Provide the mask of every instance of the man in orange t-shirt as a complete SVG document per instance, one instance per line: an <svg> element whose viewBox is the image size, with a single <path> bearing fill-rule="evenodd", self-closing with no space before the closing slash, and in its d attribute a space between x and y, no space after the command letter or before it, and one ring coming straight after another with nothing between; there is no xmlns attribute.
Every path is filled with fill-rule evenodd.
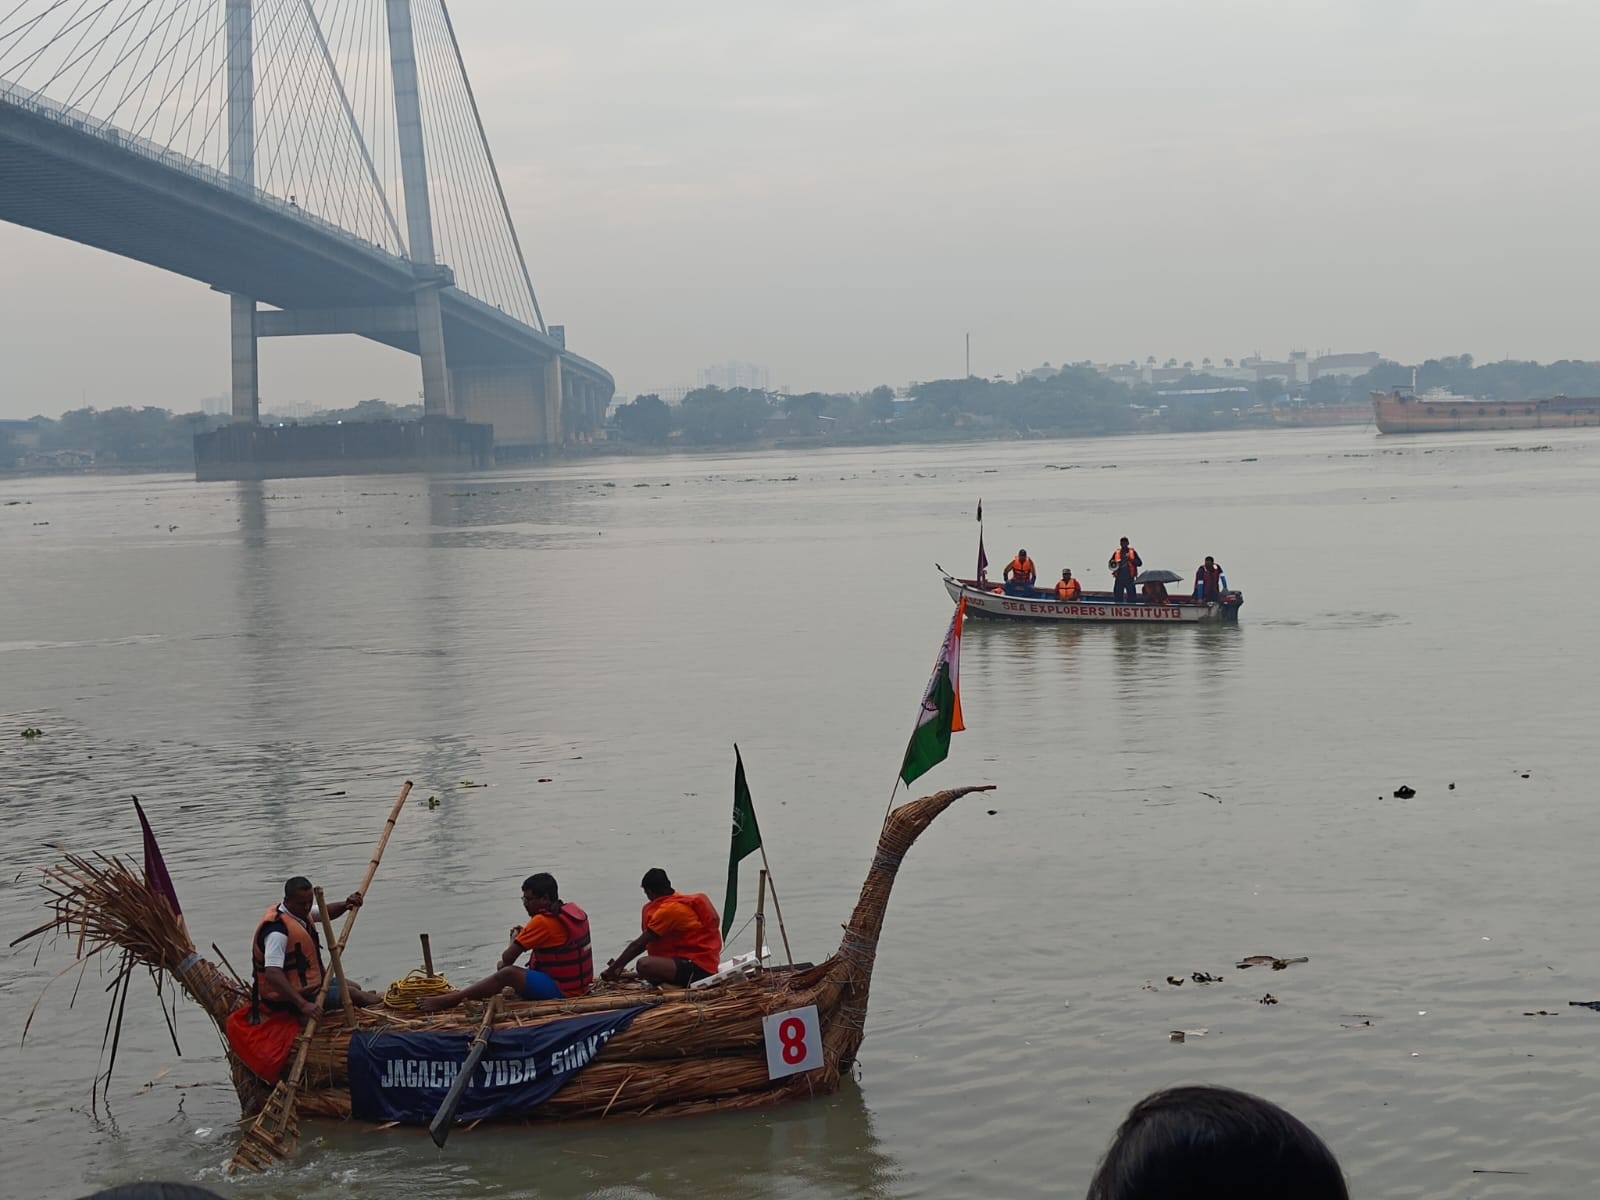
<svg viewBox="0 0 1600 1200"><path fill-rule="evenodd" d="M601 977L611 982L621 978L625 967L648 946L650 953L638 961L636 970L641 979L654 983L668 983L683 987L717 972L722 946L720 918L706 895L676 892L663 869L650 868L640 883L648 899L641 912L641 934L610 962Z"/></svg>
<svg viewBox="0 0 1600 1200"><path fill-rule="evenodd" d="M588 916L576 904L561 901L556 880L547 873L537 873L523 882L523 903L530 920L511 930L511 942L499 958L499 970L466 988L420 1000L419 1007L429 1013L454 1007L467 999L486 999L509 986L523 1000L546 1000L581 995L594 981ZM533 951L525 968L514 964L523 951Z"/></svg>

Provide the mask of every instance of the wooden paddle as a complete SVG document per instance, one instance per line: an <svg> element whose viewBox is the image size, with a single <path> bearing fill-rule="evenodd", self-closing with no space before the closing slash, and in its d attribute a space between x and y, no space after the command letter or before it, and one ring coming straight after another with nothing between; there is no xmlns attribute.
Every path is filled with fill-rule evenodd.
<svg viewBox="0 0 1600 1200"><path fill-rule="evenodd" d="M501 997L497 994L489 1000L482 1020L461 1069L455 1077L442 1104L429 1125L430 1136L437 1147L442 1149L446 1143L454 1118L475 1071L487 1049L491 1028Z"/></svg>
<svg viewBox="0 0 1600 1200"><path fill-rule="evenodd" d="M314 1016L308 1019L296 1041L294 1061L288 1073L277 1083L241 1140L225 1171L229 1176L241 1168L259 1172L294 1153L298 1140L297 1092L302 1079L311 1040L319 1020ZM357 891L364 897L374 877L390 835L413 784L407 779L389 815L375 851ZM337 946L330 948L337 962L347 942L360 907L352 907L347 911ZM315 1006L320 1013L333 975L331 971L325 974L315 998Z"/></svg>

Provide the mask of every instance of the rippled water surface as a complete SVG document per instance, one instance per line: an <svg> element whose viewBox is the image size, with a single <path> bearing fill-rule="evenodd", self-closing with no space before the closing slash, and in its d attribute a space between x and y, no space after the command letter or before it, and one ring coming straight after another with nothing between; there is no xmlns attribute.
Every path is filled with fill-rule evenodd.
<svg viewBox="0 0 1600 1200"><path fill-rule="evenodd" d="M177 1009L178 1058L148 984L135 984L107 1104L89 1105L105 1020L104 976L65 974L23 1021L71 947L17 947L0 957L0 1195L65 1198L136 1177L194 1180L238 1196L966 1197L1078 1196L1126 1107L1152 1087L1195 1080L1238 1085L1282 1102L1328 1137L1361 1196L1502 1198L1585 1194L1600 1171L1600 1014L1566 1003L1600 998L1592 897L1600 818L1593 787L1600 438L1583 430L1385 440L1364 429L748 456L589 461L465 478L390 477L202 485L174 476L0 481L0 926L7 942L45 918L34 869L64 849L136 853L135 792L150 810L197 942L243 964L253 923L290 873L307 872L336 892L356 885L400 781L416 781L346 958L356 977L381 986L417 964L422 930L453 979L491 968L528 872L549 868L592 916L598 949L614 954L636 930L639 875L662 864L680 886L721 895L734 741L742 747L797 955L827 955L859 887L949 606L932 564L970 570L981 494L992 560L1026 545L1050 578L1065 564L1097 586L1118 535L1130 535L1148 563L1186 573L1211 552L1247 598L1238 628L1033 628L969 624L961 678L968 730L918 789L991 781L930 828L902 869L880 952L859 1079L833 1098L722 1118L473 1132L438 1153L416 1133L324 1125L286 1171L232 1184L219 1179L237 1109L211 1026L192 1005ZM1281 972L1233 967L1252 953L1310 958Z"/></svg>

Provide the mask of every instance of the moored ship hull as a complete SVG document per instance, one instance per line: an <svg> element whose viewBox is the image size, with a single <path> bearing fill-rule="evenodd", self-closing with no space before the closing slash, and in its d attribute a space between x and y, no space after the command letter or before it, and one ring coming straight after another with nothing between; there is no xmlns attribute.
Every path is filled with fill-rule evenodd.
<svg viewBox="0 0 1600 1200"><path fill-rule="evenodd" d="M1575 398L1561 397L1505 403L1454 397L1435 398L1415 396L1404 390L1372 394L1375 422L1380 433L1396 434L1485 430L1558 429L1600 425L1600 398Z"/></svg>

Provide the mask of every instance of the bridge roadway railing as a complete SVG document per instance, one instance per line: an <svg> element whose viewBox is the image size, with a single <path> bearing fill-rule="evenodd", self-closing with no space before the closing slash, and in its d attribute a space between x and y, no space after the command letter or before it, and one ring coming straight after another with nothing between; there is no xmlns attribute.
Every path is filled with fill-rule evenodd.
<svg viewBox="0 0 1600 1200"><path fill-rule="evenodd" d="M91 114L58 103L4 79L0 79L0 102L21 108L81 133L93 136L115 147L183 172L250 202L269 208L281 215L306 223L367 253L378 255L399 269L409 273L411 266L409 260L295 204L290 203L209 165L127 131Z"/></svg>

